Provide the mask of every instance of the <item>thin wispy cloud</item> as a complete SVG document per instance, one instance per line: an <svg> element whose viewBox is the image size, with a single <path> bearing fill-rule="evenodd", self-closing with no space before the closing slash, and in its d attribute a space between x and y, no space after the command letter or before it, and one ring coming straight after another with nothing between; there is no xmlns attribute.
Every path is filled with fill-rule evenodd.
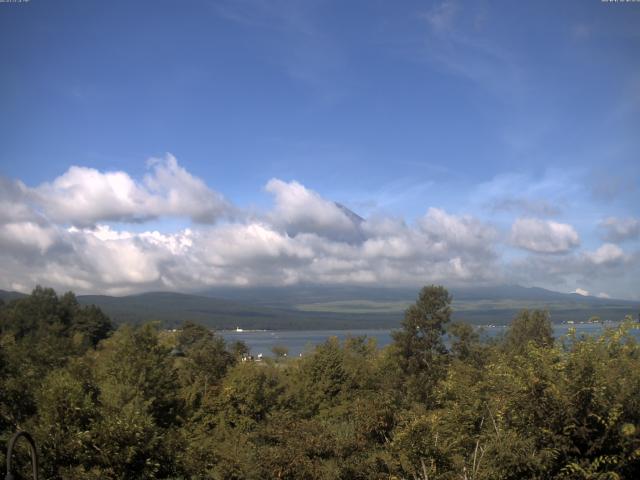
<svg viewBox="0 0 640 480"><path fill-rule="evenodd" d="M541 174L535 175L524 173L503 173L495 176L488 181L475 185L471 195L473 201L484 206L486 210L494 214L518 214L524 216L532 216L555 217L561 215L571 204L570 199L579 198L586 194L585 190L580 181L581 175L579 171L550 169Z"/></svg>
<svg viewBox="0 0 640 480"><path fill-rule="evenodd" d="M322 6L321 2L269 1L261 0L243 0L238 2L216 1L212 3L213 12L224 19L240 24L245 28L274 34L263 44L265 61L275 62L288 77L311 89L321 101L331 104L341 99L347 94L349 69L345 49L336 43L336 39L326 34L315 19Z"/></svg>
<svg viewBox="0 0 640 480"><path fill-rule="evenodd" d="M487 206L492 212L514 212L537 216L556 216L560 214L562 210L559 206L543 199L532 199L528 198L507 196L490 201Z"/></svg>
<svg viewBox="0 0 640 480"><path fill-rule="evenodd" d="M604 232L604 238L611 242L620 242L628 240L634 240L640 238L640 218L624 218L608 217L601 222L600 225Z"/></svg>
<svg viewBox="0 0 640 480"><path fill-rule="evenodd" d="M425 48L428 58L436 65L448 72L465 78L488 90L495 95L518 97L524 87L525 77L515 53L506 49L504 45L493 42L487 34L486 19L487 13L482 6L465 4L452 0L446 0L419 14L426 26Z"/></svg>

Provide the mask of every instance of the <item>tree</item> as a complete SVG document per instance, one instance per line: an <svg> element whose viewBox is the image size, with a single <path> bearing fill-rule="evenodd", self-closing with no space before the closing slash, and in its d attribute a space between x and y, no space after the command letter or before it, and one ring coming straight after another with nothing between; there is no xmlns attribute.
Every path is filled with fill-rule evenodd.
<svg viewBox="0 0 640 480"><path fill-rule="evenodd" d="M250 349L246 343L237 339L236 341L232 342L228 349L231 353L235 359L241 359L246 356L250 354Z"/></svg>
<svg viewBox="0 0 640 480"><path fill-rule="evenodd" d="M38 406L38 415L37 424L33 431L42 456L46 460L43 465L46 478L59 478L65 470L81 469L95 465L95 450L92 445L92 428L98 419L97 404L97 390L90 376L92 372L87 363L83 362L72 367L54 370L45 379L37 394Z"/></svg>
<svg viewBox="0 0 640 480"><path fill-rule="evenodd" d="M567 335L562 343L553 341L548 314L538 311L520 312L502 342L484 342L469 324L449 324L451 298L442 287L424 287L414 305L407 309L402 330L395 333L393 344L381 350L367 337L349 338L342 344L334 337L301 358L283 362L240 362L221 337L204 327L188 322L179 333L158 330L157 325L123 326L93 347L93 341L106 334L106 318L96 310L85 310L71 292L58 298L51 289L36 289L33 296L0 307L0 444L19 428L32 432L40 449L44 476L53 480L122 480L130 478L295 479L426 479L430 480L640 478L640 346L631 317L617 329L605 329L599 337ZM448 352L442 335L448 330L450 345Z"/></svg>
<svg viewBox="0 0 640 480"><path fill-rule="evenodd" d="M311 355L307 355L300 360L296 374L296 394L301 413L308 415L317 414L319 410L328 408L338 403L340 394L351 387L349 374L345 368L345 356L337 337L331 337L322 344L317 346Z"/></svg>
<svg viewBox="0 0 640 480"><path fill-rule="evenodd" d="M554 342L553 331L548 312L540 310L522 310L513 321L507 331L505 338L505 347L510 351L517 353L522 352L529 342L532 342L538 346L543 346L547 347L552 346Z"/></svg>
<svg viewBox="0 0 640 480"><path fill-rule="evenodd" d="M90 305L76 309L72 324L72 332L79 334L88 342L88 344L94 347L102 340L108 337L115 328L108 316L102 312L100 308L94 305Z"/></svg>
<svg viewBox="0 0 640 480"><path fill-rule="evenodd" d="M6 360L4 368L7 377L3 384L0 405L0 415L9 423L15 426L22 424L26 419L36 413L36 389L53 369L64 367L72 358L82 356L87 349L94 346L99 340L107 336L111 329L111 321L96 307L80 307L74 294L69 292L59 297L53 289L37 286L29 296L13 300L3 307L0 312L0 333Z"/></svg>
<svg viewBox="0 0 640 480"><path fill-rule="evenodd" d="M189 408L198 409L204 402L208 402L216 392L217 387L229 368L236 362L236 356L227 350L225 340L205 327L191 322L185 322L178 338L178 348L186 355L177 362L179 380L182 386L182 396Z"/></svg>
<svg viewBox="0 0 640 480"><path fill-rule="evenodd" d="M289 350L286 346L280 345L276 345L272 347L272 353L278 358L282 358L287 356L289 351Z"/></svg>
<svg viewBox="0 0 640 480"><path fill-rule="evenodd" d="M99 421L95 423L92 433L101 467L112 472L115 478L164 478L172 471L174 458L171 454L172 444L168 439L172 439L172 431L177 425L181 407L178 395L178 384L169 349L159 344L157 327L151 323L135 328L123 325L111 337L100 344L97 353L94 367L99 395Z"/></svg>
<svg viewBox="0 0 640 480"><path fill-rule="evenodd" d="M431 285L421 289L417 301L406 310L402 326L402 330L393 332L392 337L398 365L407 382L407 392L412 399L423 402L428 400L432 389L445 372L445 356L447 352L443 339L446 325L450 320L452 299L445 287Z"/></svg>
<svg viewBox="0 0 640 480"><path fill-rule="evenodd" d="M476 355L480 344L480 339L478 334L471 325L461 322L455 322L450 325L448 332L451 338L451 353L457 358L464 360L469 360L475 353Z"/></svg>

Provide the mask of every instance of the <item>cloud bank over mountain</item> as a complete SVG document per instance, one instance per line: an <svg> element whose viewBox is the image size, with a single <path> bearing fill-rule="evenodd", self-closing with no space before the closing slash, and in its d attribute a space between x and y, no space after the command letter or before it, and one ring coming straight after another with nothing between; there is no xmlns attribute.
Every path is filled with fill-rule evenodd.
<svg viewBox="0 0 640 480"><path fill-rule="evenodd" d="M609 280L638 272L639 252L624 249L613 240L629 238L635 227L630 223L620 226L610 219L602 222L612 232L605 243L593 249L580 249L580 235L573 225L535 218L514 218L509 230L477 216L449 212L436 206L428 206L417 219L405 219L378 212L365 219L299 182L273 178L263 187L273 200L273 206L263 211L241 208L182 167L170 153L165 158L149 160L146 173L140 181L123 171L107 172L75 165L49 182L30 187L18 180L0 178L0 267L3 272L0 289L28 290L36 284L51 285L59 289L120 294L152 290L191 291L219 285L286 285L300 283L363 284L418 286L428 283L455 285L518 282L574 291L602 291L607 295L633 297L634 291L612 290Z"/></svg>

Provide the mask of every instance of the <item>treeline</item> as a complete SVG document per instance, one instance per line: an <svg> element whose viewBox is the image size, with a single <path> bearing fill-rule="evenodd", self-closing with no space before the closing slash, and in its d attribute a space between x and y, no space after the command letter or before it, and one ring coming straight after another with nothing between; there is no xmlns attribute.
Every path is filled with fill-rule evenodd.
<svg viewBox="0 0 640 480"><path fill-rule="evenodd" d="M503 338L484 343L471 326L451 323L451 298L443 287L424 287L389 346L380 350L371 339L356 337L341 343L333 338L297 360L241 361L247 350L242 343L230 345L206 328L188 322L178 333L166 332L154 324L115 328L98 308L80 306L71 292L59 297L50 289L36 288L30 296L0 306L0 446L19 428L32 432L40 452L43 479L522 479L640 479L640 349L629 322L596 338L567 337L554 340L548 316L541 311L522 311ZM24 451L19 462L26 466L29 457Z"/></svg>

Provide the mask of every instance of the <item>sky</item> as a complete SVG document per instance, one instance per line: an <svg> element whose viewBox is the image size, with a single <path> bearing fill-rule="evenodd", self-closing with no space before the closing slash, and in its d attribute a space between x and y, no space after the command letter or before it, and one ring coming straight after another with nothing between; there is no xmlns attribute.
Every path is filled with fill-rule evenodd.
<svg viewBox="0 0 640 480"><path fill-rule="evenodd" d="M28 291L38 284L79 293L126 294L151 290L198 291L221 285L348 284L352 285L417 286L434 283L451 286L516 284L609 297L640 300L640 3L598 1L327 1L209 0L171 1L25 0L0 4L0 242L0 289Z"/></svg>

